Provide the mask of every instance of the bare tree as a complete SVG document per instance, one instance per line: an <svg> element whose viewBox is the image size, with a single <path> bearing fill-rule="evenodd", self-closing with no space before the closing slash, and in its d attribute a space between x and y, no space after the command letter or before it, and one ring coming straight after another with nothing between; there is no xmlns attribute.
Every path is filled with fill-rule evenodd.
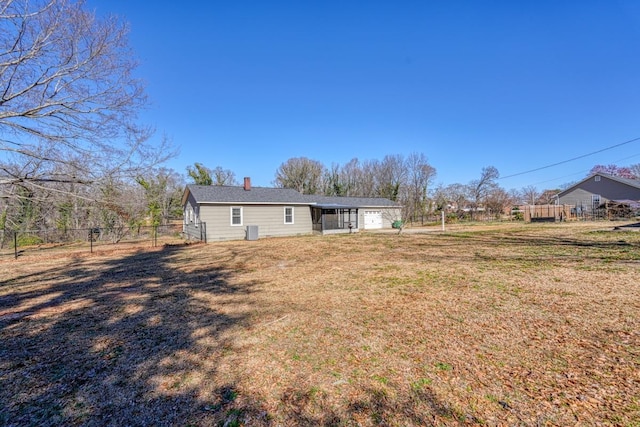
<svg viewBox="0 0 640 427"><path fill-rule="evenodd" d="M303 157L291 158L284 163L280 165L276 172L275 176L274 185L281 188L292 188L304 194L318 194L322 192L322 180L325 173L325 167L321 162Z"/></svg>
<svg viewBox="0 0 640 427"><path fill-rule="evenodd" d="M591 175L597 173L602 173L622 178L631 179L637 179L638 175L629 167L622 167L615 165L611 164L609 165L597 165L593 167L590 171L588 175Z"/></svg>
<svg viewBox="0 0 640 427"><path fill-rule="evenodd" d="M158 150L146 144L152 130L137 124L137 112L147 104L142 83L132 76L137 64L127 42L127 27L113 17L102 20L86 10L82 0L5 0L0 2L0 192L3 197L15 197L13 186L59 182L89 183L107 175L115 179L125 176L134 177L141 168L146 169L174 154L163 147ZM15 166L30 165L25 168Z"/></svg>
<svg viewBox="0 0 640 427"><path fill-rule="evenodd" d="M472 214L476 212L481 205L485 202L490 192L497 187L496 181L499 177L499 172L494 166L489 166L483 168L479 179L471 181L468 187L469 191L469 199L471 203Z"/></svg>
<svg viewBox="0 0 640 427"><path fill-rule="evenodd" d="M484 203L489 213L493 215L496 219L500 219L502 215L509 212L509 208L512 206L514 201L512 195L502 188L496 186L488 193Z"/></svg>
<svg viewBox="0 0 640 427"><path fill-rule="evenodd" d="M378 189L378 181L379 161L375 160L366 160L360 163L360 167L356 182L356 190L354 196L363 197L375 197L379 194Z"/></svg>
<svg viewBox="0 0 640 427"><path fill-rule="evenodd" d="M429 187L436 175L436 169L428 163L426 156L422 153L414 153L409 154L406 160L405 165L407 172L407 189L406 200L402 201L406 210L410 211L408 216L414 220L419 216L424 224L424 216L427 210L427 198Z"/></svg>
<svg viewBox="0 0 640 427"><path fill-rule="evenodd" d="M559 189L545 189L540 195L538 199L539 203L542 204L553 204L557 201L557 197L556 196L562 191Z"/></svg>
<svg viewBox="0 0 640 427"><path fill-rule="evenodd" d="M467 196L468 190L467 186L459 183L455 183L446 186L443 190L444 199L446 200L446 204L447 208L453 210L457 213L459 217L463 215L464 209L468 206L469 202Z"/></svg>
<svg viewBox="0 0 640 427"><path fill-rule="evenodd" d="M223 169L221 166L217 166L213 171L211 171L212 175L213 185L223 186L228 185L234 186L239 184L233 171L227 169Z"/></svg>
<svg viewBox="0 0 640 427"><path fill-rule="evenodd" d="M344 191L343 195L348 196L358 196L362 195L358 186L361 179L362 171L358 158L354 158L340 168L339 178L340 182L344 183Z"/></svg>
<svg viewBox="0 0 640 427"><path fill-rule="evenodd" d="M339 164L333 163L329 169L325 169L325 173L323 179L323 191L324 195L331 196L345 196L347 192L347 182L343 180L343 176Z"/></svg>
<svg viewBox="0 0 640 427"><path fill-rule="evenodd" d="M401 191L406 184L407 172L404 159L402 155L386 155L382 161L377 163L375 175L377 182L376 190L377 196L386 198L395 201L399 201Z"/></svg>
<svg viewBox="0 0 640 427"><path fill-rule="evenodd" d="M536 203L539 199L541 193L538 190L535 186L530 185L525 187L524 187L521 192L521 196L524 202L528 204L535 205Z"/></svg>

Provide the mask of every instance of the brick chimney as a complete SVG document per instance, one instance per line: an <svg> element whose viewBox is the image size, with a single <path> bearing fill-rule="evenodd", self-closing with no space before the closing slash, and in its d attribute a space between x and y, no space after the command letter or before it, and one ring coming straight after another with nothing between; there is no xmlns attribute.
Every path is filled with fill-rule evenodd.
<svg viewBox="0 0 640 427"><path fill-rule="evenodd" d="M251 189L251 181L250 177L244 177L244 190L246 191L250 191Z"/></svg>

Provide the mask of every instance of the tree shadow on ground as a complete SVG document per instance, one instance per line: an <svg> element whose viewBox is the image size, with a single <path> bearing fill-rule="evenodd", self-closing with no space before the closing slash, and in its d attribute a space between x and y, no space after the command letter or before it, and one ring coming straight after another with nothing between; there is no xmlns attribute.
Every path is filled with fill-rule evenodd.
<svg viewBox="0 0 640 427"><path fill-rule="evenodd" d="M237 310L237 302L252 293L256 283L235 283L229 279L233 272L216 267L216 261L189 266L182 246L167 246L158 251L135 253L106 260L76 259L63 269L41 272L52 282L46 287L30 274L0 283L16 289L0 299L0 306L7 315L0 317L0 425L189 425L213 425L230 415L223 413L236 394L233 383L220 383L217 361L226 353L234 351L233 331L246 326L248 313ZM244 408L247 413L263 414L261 407Z"/></svg>
<svg viewBox="0 0 640 427"><path fill-rule="evenodd" d="M572 260L598 262L603 261L609 262L612 258L622 261L638 261L638 251L640 244L634 237L630 239L623 234L612 234L613 238L602 240L583 238L574 238L563 236L536 236L506 233L502 235L479 233L453 233L440 236L434 235L429 235L427 240L422 237L427 235L413 235L409 238L423 238L425 242L417 247L423 246L428 249L430 253L429 257L436 262L455 259L461 262L477 259L485 259L521 262L545 262L557 260ZM459 254L452 256L448 254L438 255L432 253L432 247L447 248L458 248L462 241L471 249L465 254ZM419 257L423 255L418 251L413 254L406 254L405 258ZM511 252L496 253L497 249L511 250Z"/></svg>
<svg viewBox="0 0 640 427"><path fill-rule="evenodd" d="M384 389L363 385L356 396L345 397L344 405L338 408L332 407L314 393L297 389L289 389L281 398L284 410L283 421L285 425L322 426L363 425L397 425L428 426L458 424L458 423L475 425L483 423L473 415L461 412L439 398L428 386L418 390L412 390L400 395L390 394Z"/></svg>

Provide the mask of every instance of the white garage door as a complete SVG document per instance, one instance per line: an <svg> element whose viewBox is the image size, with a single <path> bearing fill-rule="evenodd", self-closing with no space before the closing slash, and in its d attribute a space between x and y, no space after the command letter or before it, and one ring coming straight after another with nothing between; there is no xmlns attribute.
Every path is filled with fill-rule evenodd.
<svg viewBox="0 0 640 427"><path fill-rule="evenodd" d="M382 211L364 211L364 229L379 229L383 227L382 216Z"/></svg>

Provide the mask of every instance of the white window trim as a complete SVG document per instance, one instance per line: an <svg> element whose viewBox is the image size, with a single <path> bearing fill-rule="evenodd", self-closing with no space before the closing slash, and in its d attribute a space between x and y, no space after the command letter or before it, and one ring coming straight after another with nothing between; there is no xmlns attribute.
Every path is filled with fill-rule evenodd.
<svg viewBox="0 0 640 427"><path fill-rule="evenodd" d="M294 213L294 207L292 206L285 206L283 211L284 215L284 224L287 225L293 225L295 221L294 220L295 216ZM289 222L287 222L287 209L291 209L291 221Z"/></svg>
<svg viewBox="0 0 640 427"><path fill-rule="evenodd" d="M243 207L239 206L234 206L230 207L230 225L233 227L238 227L243 226ZM240 211L240 224L234 224L233 221L233 210L235 209L239 209Z"/></svg>
<svg viewBox="0 0 640 427"><path fill-rule="evenodd" d="M595 182L599 182L601 179L601 177L599 176L595 176Z"/></svg>

